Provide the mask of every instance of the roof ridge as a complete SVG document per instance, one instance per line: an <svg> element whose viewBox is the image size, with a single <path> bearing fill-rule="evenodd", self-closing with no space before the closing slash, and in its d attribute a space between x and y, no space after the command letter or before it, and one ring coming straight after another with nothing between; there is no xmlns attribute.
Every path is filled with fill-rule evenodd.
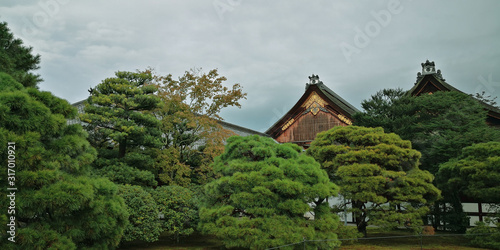
<svg viewBox="0 0 500 250"><path fill-rule="evenodd" d="M321 82L318 87L319 87L320 90L324 90L327 92L342 103L346 107L350 109L354 112L352 113L360 112L358 109L348 102L335 92L323 83Z"/></svg>

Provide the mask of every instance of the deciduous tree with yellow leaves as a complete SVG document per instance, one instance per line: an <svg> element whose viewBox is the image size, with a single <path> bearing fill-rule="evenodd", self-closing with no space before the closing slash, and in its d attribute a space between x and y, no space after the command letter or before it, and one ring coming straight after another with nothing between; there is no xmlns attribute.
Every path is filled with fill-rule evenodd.
<svg viewBox="0 0 500 250"><path fill-rule="evenodd" d="M156 83L160 86L158 95L164 104L155 114L161 119L162 146L158 151L156 164L156 169L159 182L163 184L186 186L191 183L198 184L204 184L213 177L213 171L210 165L216 155L222 154L224 147L224 141L234 133L223 128L217 121L222 120L219 114L222 109L233 106L240 107L239 101L246 96L239 84L234 84L230 87L223 86L226 77L220 76L216 69L203 74L200 69L194 69L186 72L175 81L171 75L155 77Z"/></svg>

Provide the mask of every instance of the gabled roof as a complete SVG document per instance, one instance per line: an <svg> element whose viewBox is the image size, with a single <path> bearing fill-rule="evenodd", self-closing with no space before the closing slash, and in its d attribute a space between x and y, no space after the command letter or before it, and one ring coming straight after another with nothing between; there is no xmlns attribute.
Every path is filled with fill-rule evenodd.
<svg viewBox="0 0 500 250"><path fill-rule="evenodd" d="M306 91L293 107L282 117L265 132L267 134L274 138L280 135L286 128L288 123L292 122L302 115L312 110L310 109L312 108L306 105L312 101L321 102L320 106L314 108L314 109L321 110L325 112L329 112L339 117L345 123L349 125L354 113L359 112L359 110L342 98L336 93L321 82L318 77L313 75L312 77L308 77L312 80L310 84L306 84Z"/></svg>
<svg viewBox="0 0 500 250"><path fill-rule="evenodd" d="M434 91L457 91L463 93L463 92L457 89L451 85L445 82L442 78L438 77L438 75L434 74L429 74L420 77L415 84L408 92L409 94L413 96L417 96L421 94L422 93L427 93L431 91L427 91L434 88L437 89Z"/></svg>
<svg viewBox="0 0 500 250"><path fill-rule="evenodd" d="M216 121L224 128L232 131L238 135L243 136L253 135L257 135L265 137L270 137L267 134L257 131L244 127L227 122L219 120Z"/></svg>

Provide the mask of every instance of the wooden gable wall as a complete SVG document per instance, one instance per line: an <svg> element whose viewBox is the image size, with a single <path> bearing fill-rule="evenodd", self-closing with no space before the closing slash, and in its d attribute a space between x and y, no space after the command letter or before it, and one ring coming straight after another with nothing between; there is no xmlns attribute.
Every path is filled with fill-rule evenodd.
<svg viewBox="0 0 500 250"><path fill-rule="evenodd" d="M331 113L327 113L323 111L320 111L315 115L311 112L310 112L297 118L291 125L284 130L282 134L277 137L276 140L281 143L292 142L300 145L304 145L308 144L315 139L317 133L330 129L336 126L347 126L347 124L341 121Z"/></svg>
<svg viewBox="0 0 500 250"><path fill-rule="evenodd" d="M426 93L433 93L438 91L442 91L443 89L438 86L430 81L428 81L423 87L417 90L413 95L417 96Z"/></svg>
<svg viewBox="0 0 500 250"><path fill-rule="evenodd" d="M352 120L338 111L339 107L330 101L321 92L311 91L304 101L297 103L301 105L296 107L291 113L293 113L290 118L282 123L275 139L281 143L294 143L306 147L315 139L317 133L328 130L337 126L347 126L352 124Z"/></svg>

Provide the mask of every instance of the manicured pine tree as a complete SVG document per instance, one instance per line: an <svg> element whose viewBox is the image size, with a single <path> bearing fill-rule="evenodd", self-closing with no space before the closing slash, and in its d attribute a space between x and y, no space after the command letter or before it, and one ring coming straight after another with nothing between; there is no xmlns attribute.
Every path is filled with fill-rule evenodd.
<svg viewBox="0 0 500 250"><path fill-rule="evenodd" d="M337 186L329 181L327 174L313 158L305 155L299 146L292 144L279 144L269 138L255 136L244 137L233 136L228 139L224 153L216 158L213 166L215 171L222 176L205 185L206 200L200 210L200 227L204 233L212 234L222 239L226 247L242 247L254 249L262 249L300 242L304 240L319 240L330 239L330 241L307 242L309 248L333 249L340 244L334 232L338 225L339 219L335 214L331 213L326 198L337 195ZM314 220L308 219L306 215L314 216Z"/></svg>
<svg viewBox="0 0 500 250"><path fill-rule="evenodd" d="M318 134L307 150L307 154L315 158L328 173L332 181L340 187L340 192L350 203L358 230L366 236L366 226L375 225L391 229L404 226L418 230L423 223L421 218L429 212L428 206L440 196L440 192L432 183L434 176L427 171L418 168L421 153L411 148L411 143L402 139L396 134L385 134L382 128L368 128L353 126L346 127L336 127Z"/></svg>

